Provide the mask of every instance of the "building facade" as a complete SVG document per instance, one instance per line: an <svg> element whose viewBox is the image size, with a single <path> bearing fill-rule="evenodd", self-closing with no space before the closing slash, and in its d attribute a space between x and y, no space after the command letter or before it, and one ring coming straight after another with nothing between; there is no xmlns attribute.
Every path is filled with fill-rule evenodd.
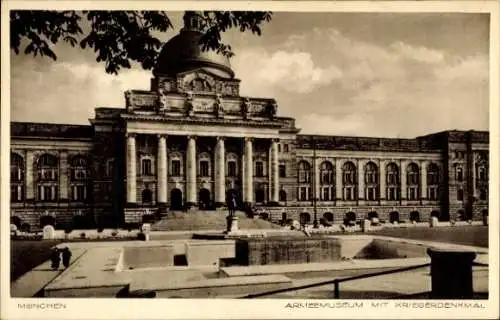
<svg viewBox="0 0 500 320"><path fill-rule="evenodd" d="M76 219L110 225L142 221L143 215L194 208L209 210L226 206L228 194L234 196L241 207L257 205L269 212L273 219L299 219L306 223L312 221L314 215L334 223L374 216L389 221L427 220L432 214L443 220L455 219L476 220L488 213L488 161L489 139L488 132L470 131L446 131L410 139L302 135L293 118L278 117L277 101L271 99L239 96L239 84L227 58L212 52L203 52L198 45L200 22L195 13L187 13L184 18L184 29L164 46L154 70L150 91L132 90L125 92L125 108L97 108L89 126L12 122L11 130L11 222L19 225L28 224L33 227L53 224L57 227L66 226Z"/></svg>

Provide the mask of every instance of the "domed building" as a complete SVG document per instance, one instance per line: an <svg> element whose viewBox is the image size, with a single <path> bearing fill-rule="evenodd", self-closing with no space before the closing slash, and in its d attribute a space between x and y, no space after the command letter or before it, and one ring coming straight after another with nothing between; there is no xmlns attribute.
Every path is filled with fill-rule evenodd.
<svg viewBox="0 0 500 320"><path fill-rule="evenodd" d="M78 228L80 224L113 226L150 221L152 216L174 211L207 210L207 216L221 214L230 199L235 199L238 209L259 206L271 222L298 220L305 224L320 221L325 224L355 224L365 218L378 218L381 223L427 222L432 215L444 220L479 220L488 213L488 132L468 131L447 131L409 139L336 136L301 135L294 118L279 117L277 102L273 99L240 96L240 84L227 57L212 51L203 51L199 42L204 27L199 13L187 12L184 17L184 28L164 45L155 66L150 91L130 90L125 92L125 106L121 108L97 108L89 126L12 122L11 130L11 223L36 229L49 223L59 228Z"/></svg>
<svg viewBox="0 0 500 320"><path fill-rule="evenodd" d="M170 39L163 47L161 51L155 68L153 72L155 76L162 75L166 75L173 76L177 74L198 69L202 69L210 72L222 78L230 79L234 78L234 73L230 64L229 58L211 50L204 50L200 44L200 40L204 34L200 31L203 29L203 23L199 13L195 12L187 12L184 17L184 25L179 34Z"/></svg>

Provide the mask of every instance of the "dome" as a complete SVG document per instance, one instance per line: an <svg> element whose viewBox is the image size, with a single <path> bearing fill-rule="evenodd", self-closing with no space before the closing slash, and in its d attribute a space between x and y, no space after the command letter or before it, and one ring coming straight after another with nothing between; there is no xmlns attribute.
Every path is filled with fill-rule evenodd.
<svg viewBox="0 0 500 320"><path fill-rule="evenodd" d="M156 65L153 71L155 75L164 74L172 76L179 73L197 69L204 69L224 78L233 78L234 74L230 64L229 58L212 50L203 51L199 42L203 34L200 32L202 20L198 14L191 12L186 12L184 19L184 27L179 34L168 41L163 47L161 51Z"/></svg>

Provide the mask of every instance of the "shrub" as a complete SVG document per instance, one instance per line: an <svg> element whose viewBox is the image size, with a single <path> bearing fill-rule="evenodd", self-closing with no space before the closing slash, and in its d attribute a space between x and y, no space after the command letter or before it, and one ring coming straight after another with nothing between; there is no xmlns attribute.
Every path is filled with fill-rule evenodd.
<svg viewBox="0 0 500 320"><path fill-rule="evenodd" d="M30 232L31 227L29 223L22 223L20 229L20 231L25 232Z"/></svg>
<svg viewBox="0 0 500 320"><path fill-rule="evenodd" d="M97 232L100 233L102 233L104 229L103 227L99 227L98 229L97 227Z"/></svg>
<svg viewBox="0 0 500 320"><path fill-rule="evenodd" d="M139 232L141 233L138 233L137 239L141 241L145 241L146 239L146 237L144 233L143 232Z"/></svg>
<svg viewBox="0 0 500 320"><path fill-rule="evenodd" d="M66 235L67 234L68 234L72 232L72 228L71 227L67 227L67 229L66 227L64 231Z"/></svg>
<svg viewBox="0 0 500 320"><path fill-rule="evenodd" d="M85 239L86 238L86 234L87 233L84 232L80 233L80 237L81 239Z"/></svg>
<svg viewBox="0 0 500 320"><path fill-rule="evenodd" d="M118 231L114 231L110 234L114 237L116 237L118 233L116 232Z"/></svg>

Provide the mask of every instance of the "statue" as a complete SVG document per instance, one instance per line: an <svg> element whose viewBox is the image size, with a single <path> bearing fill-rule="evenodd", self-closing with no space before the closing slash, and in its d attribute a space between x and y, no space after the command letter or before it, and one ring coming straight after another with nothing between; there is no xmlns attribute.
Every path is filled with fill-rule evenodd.
<svg viewBox="0 0 500 320"><path fill-rule="evenodd" d="M185 103L186 109L186 115L190 117L194 115L193 95L192 93L193 92L188 92L187 95Z"/></svg>
<svg viewBox="0 0 500 320"><path fill-rule="evenodd" d="M214 108L215 116L218 118L222 116L224 112L223 107L222 95L221 94L217 94L215 103L214 104Z"/></svg>
<svg viewBox="0 0 500 320"><path fill-rule="evenodd" d="M159 92L159 96L157 101L158 105L158 112L160 113L165 111L167 107L167 99L165 94L166 90L164 89L160 89Z"/></svg>
<svg viewBox="0 0 500 320"><path fill-rule="evenodd" d="M125 98L126 108L127 112L132 112L133 108L132 101L131 101L132 96L132 92L130 90L126 90L124 94L125 94Z"/></svg>
<svg viewBox="0 0 500 320"><path fill-rule="evenodd" d="M275 101L270 101L272 102L269 102L266 109L267 109L267 113L271 119L274 119L276 115L277 111L277 105Z"/></svg>
<svg viewBox="0 0 500 320"><path fill-rule="evenodd" d="M246 120L248 116L249 108L251 104L249 98L244 98L241 107L241 111L242 117Z"/></svg>

